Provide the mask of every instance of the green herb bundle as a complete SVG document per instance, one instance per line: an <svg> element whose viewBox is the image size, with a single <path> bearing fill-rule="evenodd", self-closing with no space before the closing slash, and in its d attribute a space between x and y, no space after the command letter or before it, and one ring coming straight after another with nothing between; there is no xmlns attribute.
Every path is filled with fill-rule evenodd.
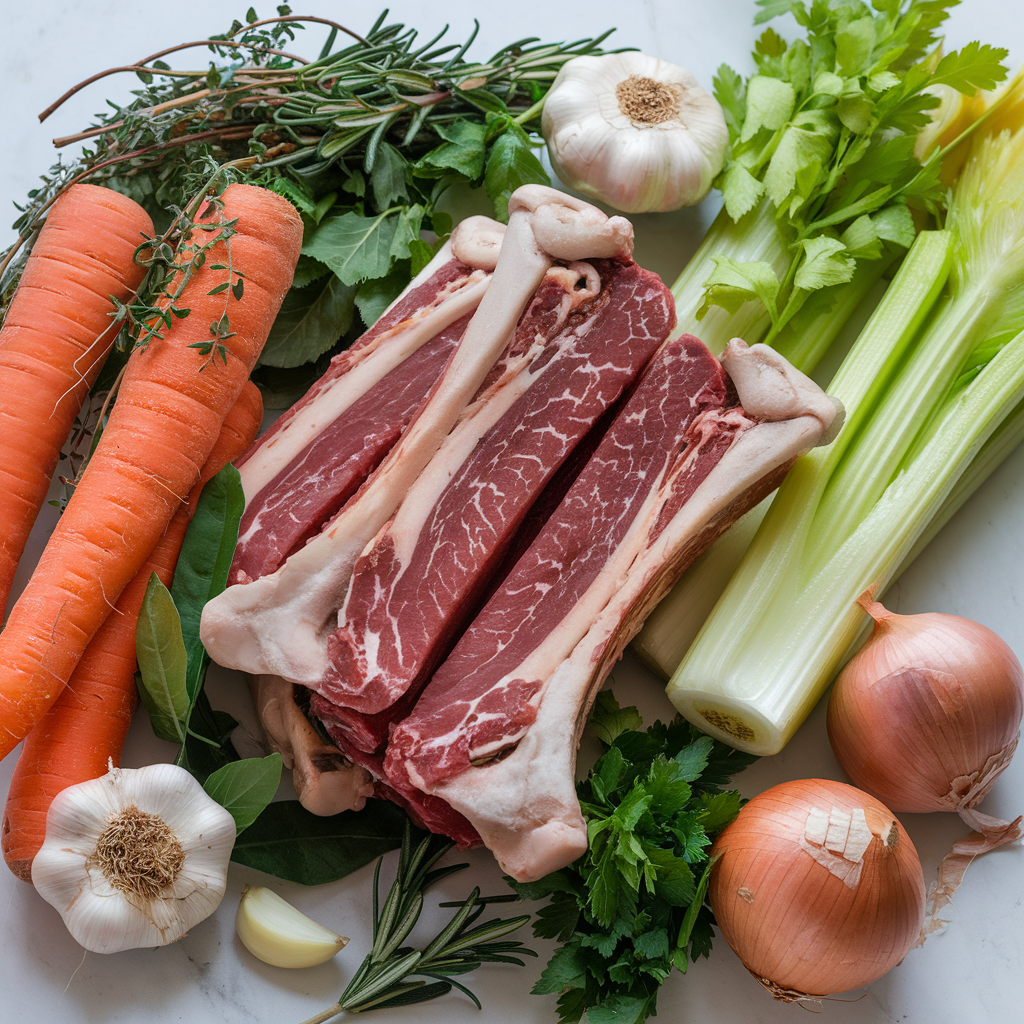
<svg viewBox="0 0 1024 1024"><path fill-rule="evenodd" d="M156 53L130 67L143 83L129 104L115 104L88 130L56 141L57 145L90 142L79 159L53 167L14 225L22 236L0 264L0 297L12 294L31 238L54 199L73 182L85 180L121 191L144 205L160 231L176 228L157 242L170 253L180 233L181 212L215 180L218 186L237 179L271 187L291 200L303 214L307 237L295 280L262 358L260 382L293 391L308 384L312 376L267 371L291 370L329 353L343 336L371 323L432 256L437 244L451 231L451 217L440 209L451 190L476 190L499 219L506 219L508 196L523 183L549 181L536 155L543 98L562 64L576 55L597 53L604 37L545 45L532 38L514 41L483 63L465 60L476 31L461 45L442 43L444 32L423 44L414 29L386 21L386 10L364 36L329 19L295 16L283 5L276 17L260 20L253 9L225 33ZM161 58L198 45L212 54L207 68L175 71ZM326 41L313 59L291 52L301 31L322 25L328 29ZM142 294L140 307L154 306L154 295Z"/></svg>
<svg viewBox="0 0 1024 1024"><path fill-rule="evenodd" d="M502 939L528 922L528 915L476 923L489 904L514 901L516 896L481 897L477 887L460 903L444 903L440 906L458 908L446 925L422 950L403 945L418 921L423 908L425 891L438 881L469 866L465 864L434 866L454 844L444 837L425 835L413 846L413 832L407 825L403 836L396 877L382 906L379 902L380 861L376 867L373 885L373 944L336 1004L308 1019L302 1024L320 1024L341 1014L410 1005L442 996L456 988L482 1008L475 994L453 977L471 972L484 963L524 964L522 957L537 955L518 941Z"/></svg>
<svg viewBox="0 0 1024 1024"><path fill-rule="evenodd" d="M737 815L742 802L738 792L721 790L734 774L756 759L712 740L681 719L639 731L642 722L635 708L620 709L611 692L599 693L591 723L606 751L577 789L588 830L589 851L573 864L534 883L510 883L523 898L549 899L534 923L535 935L563 942L548 964L533 992L560 993L558 1007L561 1021L576 1022L586 1013L591 1024L640 1022L655 1013L658 989L675 968L685 973L688 962L709 954L713 937L713 917L704 900L711 866L708 848L714 836Z"/></svg>

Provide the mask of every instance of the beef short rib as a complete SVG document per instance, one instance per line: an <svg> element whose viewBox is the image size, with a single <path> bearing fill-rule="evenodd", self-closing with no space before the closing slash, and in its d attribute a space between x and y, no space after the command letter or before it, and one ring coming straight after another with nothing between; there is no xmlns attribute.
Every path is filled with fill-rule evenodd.
<svg viewBox="0 0 1024 1024"><path fill-rule="evenodd" d="M832 435L838 417L836 404L770 348L732 341L720 365L696 339L685 337L663 348L557 509L429 682L410 714L392 730L385 763L386 779L402 795L418 791L443 798L474 825L505 871L520 880L533 880L576 859L586 848L586 832L574 789L576 747L594 695L648 612L687 567L715 537L777 485L796 456Z"/></svg>

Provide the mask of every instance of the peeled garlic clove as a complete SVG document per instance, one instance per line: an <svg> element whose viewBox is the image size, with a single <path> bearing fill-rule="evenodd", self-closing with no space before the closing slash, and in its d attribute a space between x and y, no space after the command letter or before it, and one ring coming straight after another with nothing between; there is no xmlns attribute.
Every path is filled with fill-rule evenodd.
<svg viewBox="0 0 1024 1024"><path fill-rule="evenodd" d="M347 944L350 939L339 935L308 917L270 889L263 887L247 887L243 893L236 917L236 931L243 944L257 958L273 966L295 968L316 966L329 960Z"/></svg>

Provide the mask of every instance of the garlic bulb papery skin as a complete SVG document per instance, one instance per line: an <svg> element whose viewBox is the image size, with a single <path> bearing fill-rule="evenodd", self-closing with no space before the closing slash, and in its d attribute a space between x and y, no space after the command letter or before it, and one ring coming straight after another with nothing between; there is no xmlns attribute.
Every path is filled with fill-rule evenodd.
<svg viewBox="0 0 1024 1024"><path fill-rule="evenodd" d="M257 958L273 966L288 968L301 968L319 965L334 957L348 943L349 939L334 932L305 915L272 890L262 887L247 887L243 893L236 916L236 931L244 946Z"/></svg>
<svg viewBox="0 0 1024 1024"><path fill-rule="evenodd" d="M554 170L565 185L627 213L662 212L693 205L705 197L724 162L728 134L721 107L686 69L654 57L635 52L573 58L562 67L545 99L541 126Z"/></svg>
<svg viewBox="0 0 1024 1024"><path fill-rule="evenodd" d="M919 813L946 811L962 813L979 804L1010 759L1017 744L1024 707L1024 671L1011 649L991 630L966 618L938 613L895 615L866 595L859 601L875 621L873 634L837 678L828 704L827 729L838 762L856 785L877 796L896 811Z"/></svg>
<svg viewBox="0 0 1024 1024"><path fill-rule="evenodd" d="M87 950L104 953L169 944L184 936L187 930L213 913L225 893L228 865L237 830L231 814L207 795L196 779L184 769L167 763L136 769L113 769L101 778L69 787L56 796L48 813L46 837L32 864L32 882L41 895L59 911L71 935Z"/></svg>
<svg viewBox="0 0 1024 1024"><path fill-rule="evenodd" d="M925 896L922 868L914 846L895 816L881 802L853 787L829 780L814 779L783 783L751 799L716 841L708 896L722 934L748 970L777 1000L817 1000L871 983L899 963L918 938L924 916Z"/></svg>

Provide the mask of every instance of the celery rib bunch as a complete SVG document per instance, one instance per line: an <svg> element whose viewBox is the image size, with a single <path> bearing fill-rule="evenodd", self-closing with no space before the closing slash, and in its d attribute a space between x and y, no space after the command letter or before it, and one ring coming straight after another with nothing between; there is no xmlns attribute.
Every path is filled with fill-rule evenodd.
<svg viewBox="0 0 1024 1024"><path fill-rule="evenodd" d="M680 332L693 332L718 353L733 336L770 343L804 373L813 373L848 320L913 241L918 228L930 220L943 222L959 127L975 128L968 111L978 108L973 95L1002 79L1004 50L975 43L941 57L935 36L954 1L887 0L801 3L796 0L759 0L758 22L791 12L806 35L788 45L770 28L756 42L755 73L745 81L729 67L719 68L715 92L727 113L731 146L728 160L718 181L726 203L697 253L674 286ZM767 499L705 553L647 621L632 647L649 666L667 679L676 669L746 550L769 504ZM935 520L941 525L1005 455L1018 432L1002 432L1002 448L993 442ZM939 95L953 90L971 99L940 109Z"/></svg>
<svg viewBox="0 0 1024 1024"><path fill-rule="evenodd" d="M669 684L669 696L684 715L712 734L754 753L771 754L782 748L821 695L860 633L864 617L854 599L873 583L884 587L916 551L931 526L1021 434L1024 393L1024 132L988 134L977 139L955 189L944 230L920 234L886 294L828 389L847 406L848 421L836 442L801 459L784 482L735 575Z"/></svg>

